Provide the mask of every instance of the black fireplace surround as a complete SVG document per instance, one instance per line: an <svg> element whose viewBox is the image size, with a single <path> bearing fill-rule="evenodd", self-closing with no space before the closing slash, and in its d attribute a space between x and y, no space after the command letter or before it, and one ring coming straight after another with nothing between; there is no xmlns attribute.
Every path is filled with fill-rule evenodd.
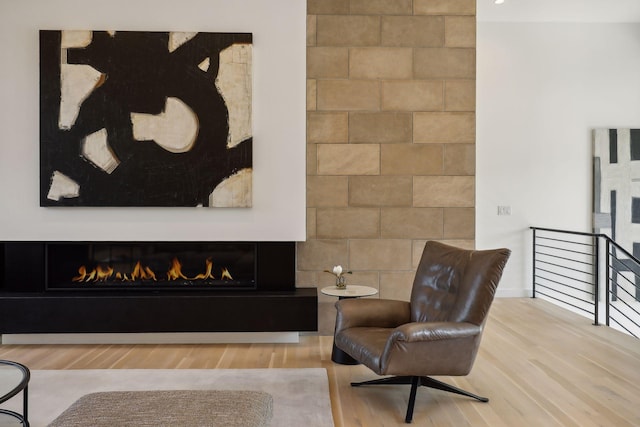
<svg viewBox="0 0 640 427"><path fill-rule="evenodd" d="M295 242L0 242L0 334L57 333L196 332L258 332L317 331L317 293L315 288L295 288Z"/></svg>

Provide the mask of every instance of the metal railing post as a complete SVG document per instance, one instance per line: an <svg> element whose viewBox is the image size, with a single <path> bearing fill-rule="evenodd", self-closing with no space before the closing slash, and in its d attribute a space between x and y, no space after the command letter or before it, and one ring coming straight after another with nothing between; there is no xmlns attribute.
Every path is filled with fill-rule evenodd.
<svg viewBox="0 0 640 427"><path fill-rule="evenodd" d="M536 298L536 229L533 229L533 237L532 252L533 256L532 277L532 298Z"/></svg>
<svg viewBox="0 0 640 427"><path fill-rule="evenodd" d="M594 250L595 252L594 263L594 316L595 318L594 325L599 325L599 266L600 262L599 257L599 243L600 239L598 236L594 236Z"/></svg>
<svg viewBox="0 0 640 427"><path fill-rule="evenodd" d="M609 298L611 285L611 281L610 250L610 240L606 237L606 255L605 266L606 282L605 289L605 309L606 313L605 316L606 326L610 326L610 305Z"/></svg>

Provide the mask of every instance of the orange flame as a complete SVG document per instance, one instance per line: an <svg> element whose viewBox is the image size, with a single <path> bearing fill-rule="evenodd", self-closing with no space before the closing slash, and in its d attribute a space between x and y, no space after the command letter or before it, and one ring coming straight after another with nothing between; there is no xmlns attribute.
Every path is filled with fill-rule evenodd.
<svg viewBox="0 0 640 427"><path fill-rule="evenodd" d="M78 270L79 276L73 277L72 280L74 282L81 282L85 280L87 276L87 271L85 266L83 265L78 268Z"/></svg>
<svg viewBox="0 0 640 427"><path fill-rule="evenodd" d="M215 278L212 273L213 263L211 259L212 258L207 258L206 263L206 269L205 273L202 273L195 276L192 280L198 280L215 279Z"/></svg>
<svg viewBox="0 0 640 427"><path fill-rule="evenodd" d="M125 282L129 282L139 280L149 280L158 281L155 272L147 266L143 266L139 260L135 265L133 269L129 274L116 271L111 266L105 267L100 265L90 271L83 265L78 268L78 275L72 278L72 282L91 282L106 281L111 278ZM187 277L182 271L182 265L178 258L174 257L170 267L167 272L167 280L172 281L181 279L188 280L216 280L213 271L213 263L211 258L207 258L205 271L191 278ZM221 280L234 280L227 268L221 268Z"/></svg>
<svg viewBox="0 0 640 427"><path fill-rule="evenodd" d="M99 266L94 269L90 272L88 272L85 266L80 266L78 270L79 275L72 278L72 282L79 282L102 281L106 281L114 273L114 269L111 267L105 267Z"/></svg>
<svg viewBox="0 0 640 427"><path fill-rule="evenodd" d="M133 271L131 274L131 280L152 280L157 281L155 274L147 265L143 267L139 260L134 267Z"/></svg>
<svg viewBox="0 0 640 427"><path fill-rule="evenodd" d="M105 281L113 274L114 270L112 267L107 267L105 268L101 266L98 266L95 271L96 275L95 280L98 281Z"/></svg>
<svg viewBox="0 0 640 427"><path fill-rule="evenodd" d="M177 280L181 278L187 280L189 279L182 273L182 266L178 259L177 258L173 258L172 262L172 266L170 268L167 272L167 276L168 280Z"/></svg>
<svg viewBox="0 0 640 427"><path fill-rule="evenodd" d="M233 280L233 279L227 268L223 268L221 274L221 278L224 279Z"/></svg>

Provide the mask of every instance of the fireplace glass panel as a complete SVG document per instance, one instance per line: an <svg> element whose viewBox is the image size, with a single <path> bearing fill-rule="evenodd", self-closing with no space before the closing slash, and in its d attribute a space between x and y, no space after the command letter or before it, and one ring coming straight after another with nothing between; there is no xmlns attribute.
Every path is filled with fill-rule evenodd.
<svg viewBox="0 0 640 427"><path fill-rule="evenodd" d="M256 243L212 243L188 242L156 243L152 242L136 243L66 243L50 243L46 245L46 286L47 290L94 289L230 289L256 289Z"/></svg>

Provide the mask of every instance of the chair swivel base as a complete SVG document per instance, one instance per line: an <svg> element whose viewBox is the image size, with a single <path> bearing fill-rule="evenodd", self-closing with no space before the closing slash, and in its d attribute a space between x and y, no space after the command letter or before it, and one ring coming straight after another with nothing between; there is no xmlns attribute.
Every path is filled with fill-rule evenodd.
<svg viewBox="0 0 640 427"><path fill-rule="evenodd" d="M368 381L351 383L351 386L374 385L394 385L411 384L411 390L405 420L406 423L411 423L412 421L416 395L418 386L423 386L470 397L482 402L488 402L489 399L472 393L426 376L394 376Z"/></svg>

